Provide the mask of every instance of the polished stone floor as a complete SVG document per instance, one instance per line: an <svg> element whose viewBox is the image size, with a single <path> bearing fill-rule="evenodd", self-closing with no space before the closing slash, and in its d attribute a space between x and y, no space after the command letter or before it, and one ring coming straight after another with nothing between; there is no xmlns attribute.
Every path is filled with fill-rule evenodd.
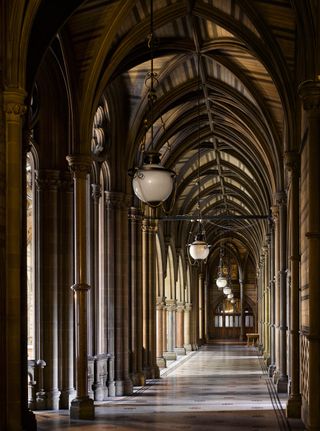
<svg viewBox="0 0 320 431"><path fill-rule="evenodd" d="M232 344L207 345L183 358L177 366L173 365L163 373L161 379L148 382L145 387L138 388L133 396L118 398L105 402L97 402L95 411L96 417L95 421L84 421L70 422L67 411L37 413L38 428L40 431L71 430L91 431L116 430L120 431L131 430L171 430L227 431L238 430L265 430L269 431L297 429L304 430L299 421L288 422L283 411L286 399L283 395L280 399L274 390L273 384L262 370L260 361L255 348Z"/></svg>

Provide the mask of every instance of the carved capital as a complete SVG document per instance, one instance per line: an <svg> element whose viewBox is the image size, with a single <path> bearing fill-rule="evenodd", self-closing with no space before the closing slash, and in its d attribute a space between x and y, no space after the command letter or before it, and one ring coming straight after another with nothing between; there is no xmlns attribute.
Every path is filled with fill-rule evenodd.
<svg viewBox="0 0 320 431"><path fill-rule="evenodd" d="M143 232L149 232L147 233L153 234L157 232L158 228L156 221L156 220L148 218L143 218L141 228Z"/></svg>
<svg viewBox="0 0 320 431"><path fill-rule="evenodd" d="M320 115L320 80L315 81L309 80L301 83L298 90L299 91L299 95L302 99L304 108L309 114L313 114Z"/></svg>
<svg viewBox="0 0 320 431"><path fill-rule="evenodd" d="M70 155L66 157L67 160L71 171L73 174L74 178L80 178L85 179L90 172L91 168L91 157L87 155L79 154L73 154L75 155Z"/></svg>
<svg viewBox="0 0 320 431"><path fill-rule="evenodd" d="M279 215L279 207L275 205L271 207L271 211L273 220L275 223L278 219Z"/></svg>
<svg viewBox="0 0 320 431"><path fill-rule="evenodd" d="M279 207L283 206L287 204L287 193L285 191L281 191L274 194L274 199L277 206Z"/></svg>
<svg viewBox="0 0 320 431"><path fill-rule="evenodd" d="M60 171L56 170L39 170L41 171L36 171L36 176L35 181L38 191L56 191L62 184L61 178L60 175Z"/></svg>
<svg viewBox="0 0 320 431"><path fill-rule="evenodd" d="M4 110L7 115L19 118L26 114L27 108L24 102L26 94L22 89L16 89L14 90L10 90L4 91L3 95L4 101Z"/></svg>
<svg viewBox="0 0 320 431"><path fill-rule="evenodd" d="M129 210L128 216L129 220L131 220L132 223L141 221L142 219L142 215L141 211L137 208L135 207L131 207Z"/></svg>
<svg viewBox="0 0 320 431"><path fill-rule="evenodd" d="M102 195L101 190L101 185L99 184L91 184L91 196L93 200L97 203Z"/></svg>
<svg viewBox="0 0 320 431"><path fill-rule="evenodd" d="M90 286L88 284L84 283L79 283L72 285L71 288L74 292L82 292L80 291L88 292L86 291L90 290Z"/></svg>
<svg viewBox="0 0 320 431"><path fill-rule="evenodd" d="M300 168L300 156L297 152L293 151L287 151L286 153L285 151L284 158L286 167L289 173L294 174L299 174Z"/></svg>
<svg viewBox="0 0 320 431"><path fill-rule="evenodd" d="M128 208L128 197L125 193L121 192L116 192L106 191L105 194L105 201L108 208L120 209L124 209Z"/></svg>

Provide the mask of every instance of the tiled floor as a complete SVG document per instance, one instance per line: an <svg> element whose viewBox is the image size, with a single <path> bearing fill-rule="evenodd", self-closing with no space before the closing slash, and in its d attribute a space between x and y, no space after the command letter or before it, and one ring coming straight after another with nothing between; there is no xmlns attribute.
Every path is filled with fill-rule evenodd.
<svg viewBox="0 0 320 431"><path fill-rule="evenodd" d="M238 430L264 430L271 431L296 429L303 430L300 422L287 423L280 404L285 405L285 398L280 402L269 380L262 372L256 350L250 346L229 345L212 345L201 348L198 352L192 354L177 367L164 374L160 380L153 381L148 385L138 390L133 396L97 403L95 411L96 417L95 421L84 421L70 422L68 412L42 412L37 414L38 426L39 431L72 430L91 431L115 429L119 431L132 430L171 430L227 431Z"/></svg>

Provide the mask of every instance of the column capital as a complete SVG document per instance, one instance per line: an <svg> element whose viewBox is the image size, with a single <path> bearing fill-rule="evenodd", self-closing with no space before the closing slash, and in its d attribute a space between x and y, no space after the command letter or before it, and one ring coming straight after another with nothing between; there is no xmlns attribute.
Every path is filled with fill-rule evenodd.
<svg viewBox="0 0 320 431"><path fill-rule="evenodd" d="M44 170L40 170L36 171L35 181L38 191L48 190L52 191L56 191L62 184L61 176L60 175L60 171L56 170L53 170L48 169Z"/></svg>
<svg viewBox="0 0 320 431"><path fill-rule="evenodd" d="M71 155L68 155L66 158L68 162L70 169L73 174L74 178L86 178L86 176L90 173L91 169L91 158L89 155L79 154L75 154Z"/></svg>
<svg viewBox="0 0 320 431"><path fill-rule="evenodd" d="M185 311L191 311L192 309L192 303L186 303L185 306Z"/></svg>
<svg viewBox="0 0 320 431"><path fill-rule="evenodd" d="M25 102L26 92L22 89L17 89L19 88L15 89L6 90L3 92L4 106L4 112L9 115L16 116L14 117L19 117L23 116L26 112L27 108L24 102Z"/></svg>
<svg viewBox="0 0 320 431"><path fill-rule="evenodd" d="M157 223L156 220L148 218L143 218L141 228L143 232L156 233L158 229Z"/></svg>
<svg viewBox="0 0 320 431"><path fill-rule="evenodd" d="M133 222L137 221L141 221L142 219L142 214L140 210L138 208L134 207L130 207L129 209L128 218Z"/></svg>
<svg viewBox="0 0 320 431"><path fill-rule="evenodd" d="M275 223L278 219L279 215L279 207L277 205L273 205L272 207L271 205L271 211L273 220Z"/></svg>
<svg viewBox="0 0 320 431"><path fill-rule="evenodd" d="M302 82L299 86L298 91L299 95L302 99L303 103L303 106L306 111L320 115L320 79L316 80L309 80Z"/></svg>
<svg viewBox="0 0 320 431"><path fill-rule="evenodd" d="M274 198L275 204L276 205L279 207L284 206L287 204L287 195L286 191L282 190L282 191L277 192L274 194Z"/></svg>
<svg viewBox="0 0 320 431"><path fill-rule="evenodd" d="M91 195L92 199L97 203L102 195L101 189L101 185L99 184L91 184Z"/></svg>
<svg viewBox="0 0 320 431"><path fill-rule="evenodd" d="M130 201L129 196L122 192L109 191L105 191L105 201L108 206L120 209L122 208L126 208L130 205Z"/></svg>

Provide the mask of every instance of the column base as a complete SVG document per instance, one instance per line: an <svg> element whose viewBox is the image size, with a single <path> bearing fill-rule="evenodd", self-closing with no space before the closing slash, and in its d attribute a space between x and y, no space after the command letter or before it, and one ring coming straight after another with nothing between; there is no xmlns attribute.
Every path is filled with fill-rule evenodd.
<svg viewBox="0 0 320 431"><path fill-rule="evenodd" d="M271 364L270 364L268 368L268 375L271 379L273 377L275 370L275 365Z"/></svg>
<svg viewBox="0 0 320 431"><path fill-rule="evenodd" d="M152 377L150 378L155 379L159 379L160 377L160 371L158 365L156 365L152 368L151 373Z"/></svg>
<svg viewBox="0 0 320 431"><path fill-rule="evenodd" d="M299 393L298 395L290 396L287 403L286 412L288 418L293 418L300 419L301 417L301 411L302 401L301 396Z"/></svg>
<svg viewBox="0 0 320 431"><path fill-rule="evenodd" d="M133 386L141 386L145 385L145 377L143 373L135 372L137 373L135 373L131 375L130 376Z"/></svg>
<svg viewBox="0 0 320 431"><path fill-rule="evenodd" d="M156 362L157 360L157 366L160 368L166 368L166 359L163 357L157 357Z"/></svg>
<svg viewBox="0 0 320 431"><path fill-rule="evenodd" d="M184 348L186 351L187 352L191 352L192 350L192 345L190 344L186 344L185 343Z"/></svg>
<svg viewBox="0 0 320 431"><path fill-rule="evenodd" d="M132 381L129 379L125 380L116 380L115 383L115 396L131 395L133 392L133 388Z"/></svg>
<svg viewBox="0 0 320 431"><path fill-rule="evenodd" d="M83 397L85 398L76 398L71 402L70 411L70 419L73 420L93 420L94 418L94 404L93 400L88 397Z"/></svg>
<svg viewBox="0 0 320 431"><path fill-rule="evenodd" d="M184 347L176 347L174 350L176 354L182 356L186 355L186 351Z"/></svg>
<svg viewBox="0 0 320 431"><path fill-rule="evenodd" d="M70 389L66 390L62 390L61 393L59 401L59 409L69 409L71 402L76 396L76 391L73 389Z"/></svg>
<svg viewBox="0 0 320 431"><path fill-rule="evenodd" d="M110 383L109 381L107 385L108 387L108 397L115 397L116 395L115 385L115 381L110 381Z"/></svg>
<svg viewBox="0 0 320 431"><path fill-rule="evenodd" d="M26 431L37 431L37 423L35 414L30 410L28 410L24 412L23 417L23 429Z"/></svg>
<svg viewBox="0 0 320 431"><path fill-rule="evenodd" d="M281 376L277 382L277 392L280 393L287 393L288 391L288 377L286 376Z"/></svg>
<svg viewBox="0 0 320 431"><path fill-rule="evenodd" d="M165 352L164 351L163 356L167 361L169 360L173 360L174 362L177 358L177 354L174 352Z"/></svg>

